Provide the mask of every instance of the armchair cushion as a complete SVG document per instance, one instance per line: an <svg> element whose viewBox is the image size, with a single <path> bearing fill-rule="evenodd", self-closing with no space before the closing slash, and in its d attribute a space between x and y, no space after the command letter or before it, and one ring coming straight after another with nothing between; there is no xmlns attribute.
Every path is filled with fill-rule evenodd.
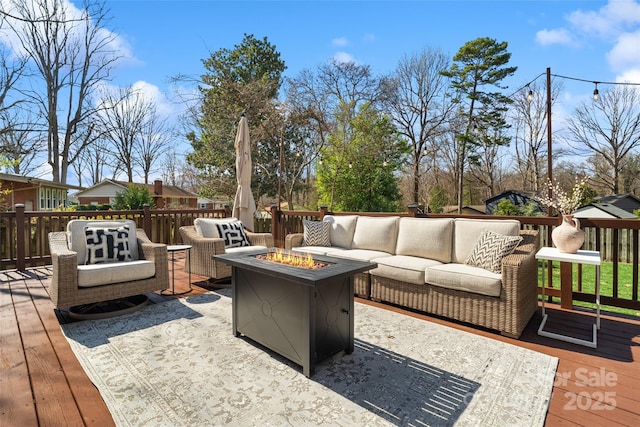
<svg viewBox="0 0 640 427"><path fill-rule="evenodd" d="M85 264L95 264L129 261L133 260L130 252L129 241L129 235L130 231L128 225L123 225L119 227L99 227L85 226L84 230L86 238L86 251Z"/></svg>
<svg viewBox="0 0 640 427"><path fill-rule="evenodd" d="M155 265L153 261L143 260L139 260L118 264L114 263L98 264L94 264L78 266L78 287L82 288L100 286L140 280L150 278L155 275Z"/></svg>

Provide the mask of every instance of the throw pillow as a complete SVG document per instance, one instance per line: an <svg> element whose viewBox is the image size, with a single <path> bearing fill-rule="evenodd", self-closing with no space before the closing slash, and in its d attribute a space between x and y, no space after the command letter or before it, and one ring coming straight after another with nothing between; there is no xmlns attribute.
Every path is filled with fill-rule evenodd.
<svg viewBox="0 0 640 427"><path fill-rule="evenodd" d="M506 236L490 231L484 231L476 242L474 247L469 257L465 260L465 264L480 267L497 274L501 274L502 258L512 253L522 240L522 236Z"/></svg>
<svg viewBox="0 0 640 427"><path fill-rule="evenodd" d="M323 247L331 246L330 239L330 230L331 226L330 222L318 221L303 220L303 246L325 246Z"/></svg>
<svg viewBox="0 0 640 427"><path fill-rule="evenodd" d="M96 227L86 226L84 227L86 242L86 249L85 264L93 264L117 262L129 261L133 260L130 252L129 241L129 225L125 225L118 227Z"/></svg>
<svg viewBox="0 0 640 427"><path fill-rule="evenodd" d="M250 246L248 239L243 227L242 223L238 221L239 222L219 223L216 224L218 234L225 242L225 247L231 248L232 247L239 247Z"/></svg>

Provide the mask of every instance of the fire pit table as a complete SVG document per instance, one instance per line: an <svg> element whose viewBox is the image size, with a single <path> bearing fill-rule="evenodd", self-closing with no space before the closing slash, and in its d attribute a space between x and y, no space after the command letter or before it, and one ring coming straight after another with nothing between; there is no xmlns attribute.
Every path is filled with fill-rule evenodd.
<svg viewBox="0 0 640 427"><path fill-rule="evenodd" d="M313 375L316 363L343 350L347 355L354 351L354 274L376 268L376 263L324 256L313 255L314 267L308 268L284 264L265 259L265 255L276 250L261 250L232 254L214 255L215 258L232 266L232 314L233 332L235 336L243 335L303 367L303 374L309 378Z"/></svg>

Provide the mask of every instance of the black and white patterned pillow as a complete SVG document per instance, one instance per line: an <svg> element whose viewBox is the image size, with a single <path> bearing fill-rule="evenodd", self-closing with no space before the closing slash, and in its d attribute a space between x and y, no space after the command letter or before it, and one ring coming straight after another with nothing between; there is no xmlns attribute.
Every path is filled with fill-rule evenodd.
<svg viewBox="0 0 640 427"><path fill-rule="evenodd" d="M250 246L248 239L243 227L242 223L238 221L239 222L221 223L214 224L216 225L219 236L224 239L225 243L225 247L231 248L234 247L239 247Z"/></svg>
<svg viewBox="0 0 640 427"><path fill-rule="evenodd" d="M465 264L480 267L497 274L501 274L502 258L512 253L522 240L522 236L506 236L490 231L484 231L477 241L469 257L465 260Z"/></svg>
<svg viewBox="0 0 640 427"><path fill-rule="evenodd" d="M129 261L133 260L130 252L129 243L129 225L124 225L119 227L92 227L88 226L84 227L86 242L86 249L85 264L93 264Z"/></svg>
<svg viewBox="0 0 640 427"><path fill-rule="evenodd" d="M315 221L303 220L303 246L331 246L330 237L330 231L331 223L324 221Z"/></svg>

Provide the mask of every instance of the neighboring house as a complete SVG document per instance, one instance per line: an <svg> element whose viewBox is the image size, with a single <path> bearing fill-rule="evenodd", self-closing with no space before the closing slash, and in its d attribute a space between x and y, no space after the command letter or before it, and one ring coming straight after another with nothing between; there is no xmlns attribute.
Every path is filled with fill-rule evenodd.
<svg viewBox="0 0 640 427"><path fill-rule="evenodd" d="M574 211L573 215L578 218L608 218L631 219L637 219L637 216L609 203L592 203L582 207Z"/></svg>
<svg viewBox="0 0 640 427"><path fill-rule="evenodd" d="M626 211L632 214L635 210L640 209L640 199L634 195L628 194L619 194L615 195L600 196L595 198L594 202L605 204L609 204Z"/></svg>
<svg viewBox="0 0 640 427"><path fill-rule="evenodd" d="M10 192L5 198L4 205L15 210L15 204L23 204L26 211L48 211L68 207L68 191L77 189L79 187L60 183L57 183L37 178L0 173L0 187L4 190L10 190Z"/></svg>
<svg viewBox="0 0 640 427"><path fill-rule="evenodd" d="M540 213L545 213L539 203L535 198L536 194L535 192L515 190L506 190L506 191L485 200L486 212L487 215L493 215L496 210L497 210L498 204L504 200L509 200L514 206L523 207L530 203L534 203L537 206Z"/></svg>
<svg viewBox="0 0 640 427"><path fill-rule="evenodd" d="M213 199L202 197L198 197L197 204L199 209L224 209L225 206L229 205L228 199L218 198Z"/></svg>
<svg viewBox="0 0 640 427"><path fill-rule="evenodd" d="M461 214L466 215L485 215L485 207L481 205L463 205ZM457 214L458 210L458 206L456 205L443 206L443 214Z"/></svg>
<svg viewBox="0 0 640 427"><path fill-rule="evenodd" d="M198 198L197 194L172 185L163 185L162 180L157 180L152 184L147 184L133 183L139 187L146 187L154 198L155 204L157 209L197 208ZM114 204L117 193L125 192L130 183L126 182L106 179L93 186L78 192L73 195L77 199L79 204L84 205Z"/></svg>

